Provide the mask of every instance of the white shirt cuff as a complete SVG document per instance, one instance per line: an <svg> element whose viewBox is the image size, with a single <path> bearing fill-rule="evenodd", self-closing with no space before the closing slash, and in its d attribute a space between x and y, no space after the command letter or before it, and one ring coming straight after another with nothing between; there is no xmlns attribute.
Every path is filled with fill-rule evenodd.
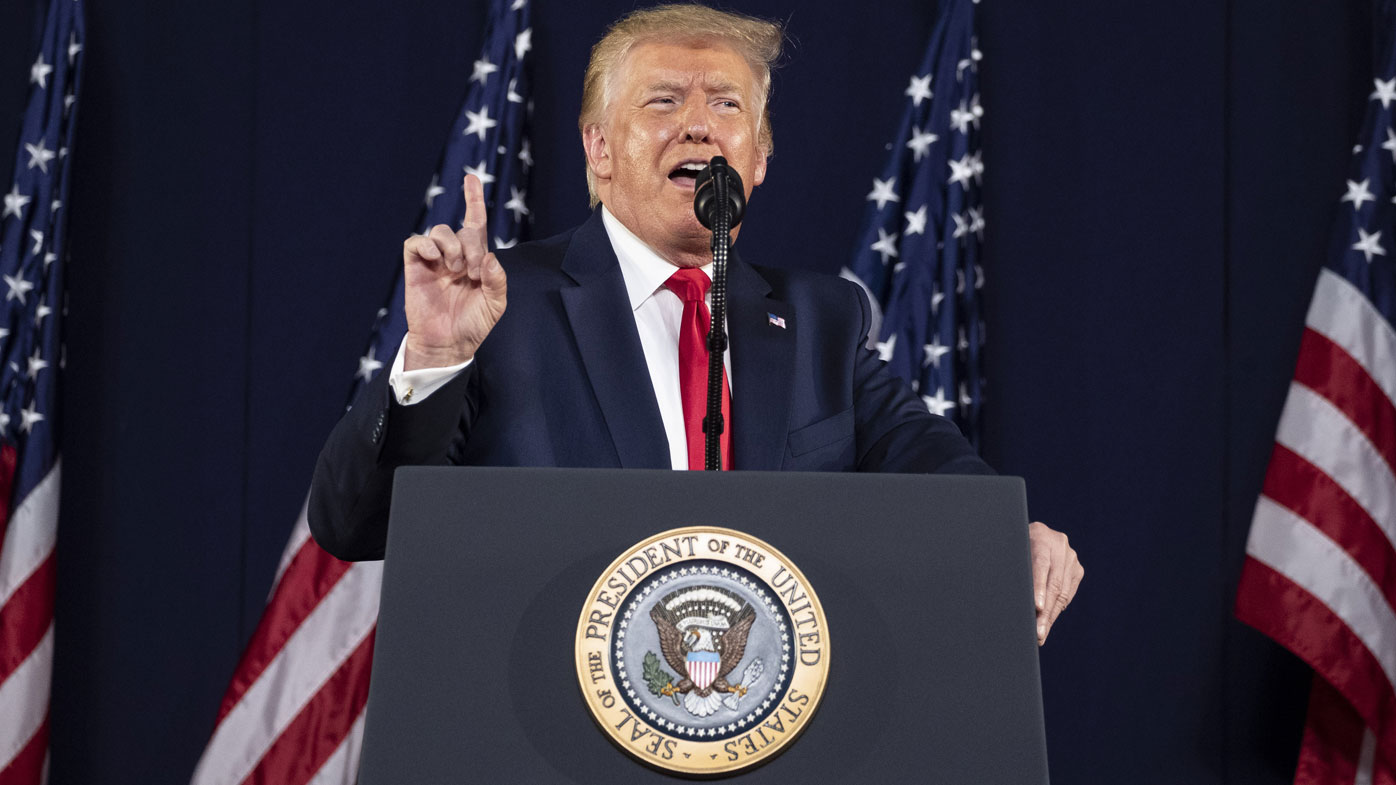
<svg viewBox="0 0 1396 785"><path fill-rule="evenodd" d="M410 371L404 370L405 337L399 347L390 370L389 384L399 405L413 405L425 399L432 393L452 380L474 360L447 367L417 369Z"/></svg>

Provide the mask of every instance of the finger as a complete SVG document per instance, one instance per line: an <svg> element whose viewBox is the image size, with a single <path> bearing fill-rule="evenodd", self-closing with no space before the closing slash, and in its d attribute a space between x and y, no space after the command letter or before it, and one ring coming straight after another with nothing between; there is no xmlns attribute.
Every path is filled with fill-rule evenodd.
<svg viewBox="0 0 1396 785"><path fill-rule="evenodd" d="M1071 550L1067 573L1068 577L1065 600L1063 604L1063 611L1075 597L1080 584L1084 576L1084 567L1080 564L1078 554L1073 550Z"/></svg>
<svg viewBox="0 0 1396 785"><path fill-rule="evenodd" d="M1047 543L1042 540L1041 531L1047 528L1040 523L1035 523L1030 526L1030 541L1033 581L1033 591L1035 608L1039 615L1045 610L1047 595L1047 581L1051 564L1051 554Z"/></svg>
<svg viewBox="0 0 1396 785"><path fill-rule="evenodd" d="M410 261L414 258L427 262L441 261L441 252L436 245L427 234L418 235L414 234L404 241L404 255L405 261Z"/></svg>
<svg viewBox="0 0 1396 785"><path fill-rule="evenodd" d="M463 183L466 211L462 228L457 234L471 279L479 279L481 266L488 252L487 215L482 182L474 175L467 175Z"/></svg>
<svg viewBox="0 0 1396 785"><path fill-rule="evenodd" d="M1061 591L1056 597L1046 620L1046 629L1041 637L1043 643L1058 618L1074 598L1084 571L1079 562L1076 552L1067 545L1064 562L1060 566L1060 570L1063 577Z"/></svg>
<svg viewBox="0 0 1396 785"><path fill-rule="evenodd" d="M1061 536L1052 536L1046 541L1049 553L1047 576L1046 575L1044 604L1037 618L1038 625L1037 632L1040 642L1044 642L1052 624L1059 613L1065 584L1066 553L1065 538Z"/></svg>
<svg viewBox="0 0 1396 785"><path fill-rule="evenodd" d="M447 269L454 273L459 273L463 268L461 243L447 225L436 225L429 231L429 236L432 241L439 249Z"/></svg>

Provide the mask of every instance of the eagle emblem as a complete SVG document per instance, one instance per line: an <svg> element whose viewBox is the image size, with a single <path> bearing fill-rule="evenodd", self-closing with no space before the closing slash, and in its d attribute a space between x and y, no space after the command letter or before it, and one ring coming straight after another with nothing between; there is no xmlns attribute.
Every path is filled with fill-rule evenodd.
<svg viewBox="0 0 1396 785"><path fill-rule="evenodd" d="M644 675L651 693L671 697L691 714L700 717L709 717L725 705L734 711L762 671L761 659L755 659L745 668L740 684L731 684L731 676L743 659L749 634L756 617L755 609L737 594L721 587L700 584L669 593L652 607L649 616L656 626L663 659L679 677L677 681L659 663L653 652L647 652L644 663Z"/></svg>

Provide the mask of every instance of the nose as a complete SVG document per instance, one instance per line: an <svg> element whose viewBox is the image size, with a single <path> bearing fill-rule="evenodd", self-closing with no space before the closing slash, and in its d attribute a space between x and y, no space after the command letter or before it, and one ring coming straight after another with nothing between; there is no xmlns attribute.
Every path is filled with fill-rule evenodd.
<svg viewBox="0 0 1396 785"><path fill-rule="evenodd" d="M683 118L684 138L688 141L703 143L708 141L711 128L710 108L703 102L689 102L686 106Z"/></svg>

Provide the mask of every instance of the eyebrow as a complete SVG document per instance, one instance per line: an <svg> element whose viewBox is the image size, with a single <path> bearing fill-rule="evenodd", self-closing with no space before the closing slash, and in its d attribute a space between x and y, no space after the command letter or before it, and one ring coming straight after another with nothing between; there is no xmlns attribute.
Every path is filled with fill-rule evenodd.
<svg viewBox="0 0 1396 785"><path fill-rule="evenodd" d="M661 80L649 84L646 90L650 92L660 92L665 91L680 92L687 88L687 83L674 80ZM739 92L741 88L739 83L724 80L722 81L705 81L704 88L711 92Z"/></svg>

